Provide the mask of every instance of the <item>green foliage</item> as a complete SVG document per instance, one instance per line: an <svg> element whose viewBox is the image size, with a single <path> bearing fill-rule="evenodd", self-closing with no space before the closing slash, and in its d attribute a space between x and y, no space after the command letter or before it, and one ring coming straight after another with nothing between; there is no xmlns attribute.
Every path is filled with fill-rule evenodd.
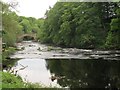
<svg viewBox="0 0 120 90"><path fill-rule="evenodd" d="M2 88L7 88L5 87L10 88L20 88L24 87L24 82L23 84L22 79L19 78L19 79L13 75L8 73L3 72L2 75Z"/></svg>
<svg viewBox="0 0 120 90"><path fill-rule="evenodd" d="M22 24L24 33L26 33L30 32L31 28L31 26L28 20L27 19L23 19L20 23L21 26Z"/></svg>
<svg viewBox="0 0 120 90"><path fill-rule="evenodd" d="M37 83L23 82L21 77L20 76L16 76L7 72L0 72L0 75L2 75L2 90L6 90L7 87L7 90L11 89L12 87L12 90L21 89L25 88L25 90L28 90L26 89L31 90L36 90L36 88L39 88L41 90L47 89L48 90L58 90L60 89L55 87L49 86L45 86L38 83ZM61 88L60 90L62 90Z"/></svg>
<svg viewBox="0 0 120 90"><path fill-rule="evenodd" d="M116 11L117 15L117 17L112 19L110 24L111 26L111 28L109 32L107 37L106 44L105 44L107 48L111 48L114 49L112 48L119 49L120 49L120 9L119 7Z"/></svg>
<svg viewBox="0 0 120 90"><path fill-rule="evenodd" d="M4 64L4 60L6 60L6 58L7 58L14 53L15 53L16 50L14 49L16 48L11 47L4 49L4 51L2 53L2 60Z"/></svg>
<svg viewBox="0 0 120 90"><path fill-rule="evenodd" d="M18 19L20 25L23 27L22 30L24 33L37 33L40 29L41 22L40 24L39 22L39 18L38 20L34 18L30 17L27 18L27 17L20 16Z"/></svg>
<svg viewBox="0 0 120 90"><path fill-rule="evenodd" d="M21 40L19 37L20 37L25 33L29 34L30 33L36 33L38 32L40 28L39 29L39 24L37 20L37 19L31 17L27 18L22 16L17 16L15 12L14 12L9 9L10 7L11 6L5 3L1 2L2 4L2 21L3 25L2 28L3 32L2 30L3 35L2 33L3 38L3 42L7 44L8 48L10 46L15 46L15 43Z"/></svg>
<svg viewBox="0 0 120 90"><path fill-rule="evenodd" d="M91 3L93 2L87 3L82 2L80 3L65 3L59 2L55 4L55 6L48 11L46 13L46 18L43 24L42 25L43 27L41 28L39 36L38 36L40 41L43 42L48 43L52 43L56 45L64 46L69 47L88 48L99 48L104 47L105 43L108 39L106 39L107 36L109 32L110 28L115 29L115 28L119 29L119 21L114 18L116 14L115 13L116 8L117 10L117 15L119 15L118 4L113 2L109 3L105 2L101 3Z"/></svg>
<svg viewBox="0 0 120 90"><path fill-rule="evenodd" d="M3 32L2 30L3 34L2 33L3 37L1 38L3 38L3 42L7 44L7 46L14 46L16 41L17 41L17 35L18 37L21 33L22 35L21 28L22 28L17 21L18 15L17 17L16 13L9 10L9 5L8 5L4 3L2 3L2 10L3 8L2 15L2 21L3 25L2 28Z"/></svg>
<svg viewBox="0 0 120 90"><path fill-rule="evenodd" d="M39 28L39 29L37 33L37 37L40 41L43 37L43 32L42 34L43 30L44 26L43 27L44 21L44 19L39 19L36 21Z"/></svg>
<svg viewBox="0 0 120 90"><path fill-rule="evenodd" d="M2 88L38 88L42 87L38 84L37 83L35 84L30 83L26 82L26 83L22 81L21 77L17 76L17 77L12 74L4 72L2 72Z"/></svg>
<svg viewBox="0 0 120 90"><path fill-rule="evenodd" d="M2 32L3 42L7 44L8 48L10 46L15 46L15 43L22 40L20 38L23 34L27 33L28 34L36 34L39 30L40 32L40 25L39 20L35 19L36 18L28 17L29 18L22 16L17 16L17 14L9 9L10 7L11 6L5 3L1 2L3 4L2 7L3 11L2 12L2 20L3 24L2 29L3 31Z"/></svg>
<svg viewBox="0 0 120 90"><path fill-rule="evenodd" d="M3 7L2 17L3 15L3 42L7 44L7 46L14 46L15 44L18 40L21 35L25 33L34 33L37 35L37 39L42 42L47 43L51 43L57 45L68 47L87 48L102 48L100 47L109 48L114 48L119 49L120 43L120 36L119 38L120 32L120 14L119 3L112 2L110 3L105 2L99 3L91 3L93 2L87 3L82 2L80 3L63 3L59 2L55 4L55 6L46 12L46 19L37 19L30 17L27 18L23 16L18 17L15 13L10 10L9 9L9 5L5 4L1 2L3 4L2 9Z"/></svg>
<svg viewBox="0 0 120 90"><path fill-rule="evenodd" d="M0 84L0 88L2 88L2 80L0 79ZM0 77L1 79L2 75L2 71L0 69Z"/></svg>

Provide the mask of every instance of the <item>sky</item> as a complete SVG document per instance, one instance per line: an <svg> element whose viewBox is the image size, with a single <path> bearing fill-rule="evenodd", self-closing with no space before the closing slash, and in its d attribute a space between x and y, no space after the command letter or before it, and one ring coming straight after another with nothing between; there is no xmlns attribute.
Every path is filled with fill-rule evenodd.
<svg viewBox="0 0 120 90"><path fill-rule="evenodd" d="M12 2L10 1L15 2L17 1L18 2L18 6L16 8L19 12L16 13L21 16L31 17L40 18L44 17L44 15L47 9L48 10L50 5L52 8L54 5L57 1L58 0L2 0L6 2Z"/></svg>

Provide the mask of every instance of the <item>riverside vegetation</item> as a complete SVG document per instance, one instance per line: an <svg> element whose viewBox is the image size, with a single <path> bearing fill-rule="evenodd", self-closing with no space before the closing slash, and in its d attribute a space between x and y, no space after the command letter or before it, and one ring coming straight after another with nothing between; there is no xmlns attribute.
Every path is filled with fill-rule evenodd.
<svg viewBox="0 0 120 90"><path fill-rule="evenodd" d="M21 78L22 77L16 76L15 76L12 74L6 72L2 72L2 88L39 88L42 87L38 84L34 84L26 82L23 82ZM4 90L5 89L3 89L3 90Z"/></svg>
<svg viewBox="0 0 120 90"><path fill-rule="evenodd" d="M111 2L111 3L106 2L100 3L91 3L93 2L85 3L84 2L78 3L59 3L59 2L55 4L55 6L46 12L46 18L44 21L44 23L39 35L41 41L45 43L51 43L65 47L69 47L86 48L99 49L97 48L104 49L120 49L120 4L119 2L115 3Z"/></svg>
<svg viewBox="0 0 120 90"><path fill-rule="evenodd" d="M50 6L49 10L46 11L45 18L36 19L32 17L30 17L18 16L15 12L11 11L10 7L14 9L16 4L16 3L7 4L2 2L0 2L1 5L2 3L2 12L0 12L2 15L2 19L3 25L1 34L2 32L3 45L4 43L2 50L3 51L2 56L3 65L8 66L12 63L8 63L10 58L8 57L16 51L16 47L15 43L20 42L19 37L24 34L29 34L33 33L37 35L37 40L43 43L47 43L52 44L63 47L74 47L78 48L97 49L120 49L120 3L118 2L107 2L97 3L99 2L93 3L92 2L86 3L81 2L79 3L65 3L57 2L52 9ZM22 86L25 87L23 82L21 81L20 77L15 77L12 75L8 73L2 72L3 76L3 87L9 87L18 88ZM31 84L26 87L33 87L35 86ZM15 82L19 83L17 85L15 84L13 85L12 83L17 83ZM36 86L34 87L38 87L40 86ZM9 84L10 81L10 86Z"/></svg>
<svg viewBox="0 0 120 90"><path fill-rule="evenodd" d="M25 88L28 88L28 90L37 90L34 88L44 88L42 89L44 90L46 88L48 90L59 90L57 89L54 87L54 88L50 86L49 87L41 85L37 83L23 82L21 77L20 76L16 76L7 72L1 72L0 71L0 75L2 73L2 87L3 89L1 90L6 90L7 87L8 88L13 88L11 89L15 88L19 88L19 90L21 89L21 90ZM41 90L43 90L41 89L39 89ZM8 90L10 89L7 89Z"/></svg>

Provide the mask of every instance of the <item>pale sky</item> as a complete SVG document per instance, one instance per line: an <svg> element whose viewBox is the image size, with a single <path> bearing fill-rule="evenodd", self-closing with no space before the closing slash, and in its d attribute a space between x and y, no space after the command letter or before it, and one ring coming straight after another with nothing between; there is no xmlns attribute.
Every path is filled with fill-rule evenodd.
<svg viewBox="0 0 120 90"><path fill-rule="evenodd" d="M15 1L16 3L16 1L20 4L17 6L17 10L19 11L18 15L22 16L31 17L40 18L44 17L44 15L47 9L48 10L50 5L52 8L53 6L57 1L58 0L1 0L7 2L11 1Z"/></svg>

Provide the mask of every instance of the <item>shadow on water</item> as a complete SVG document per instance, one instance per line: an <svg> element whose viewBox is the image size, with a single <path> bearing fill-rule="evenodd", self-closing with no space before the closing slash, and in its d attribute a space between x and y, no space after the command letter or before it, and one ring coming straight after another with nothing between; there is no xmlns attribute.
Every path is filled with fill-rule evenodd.
<svg viewBox="0 0 120 90"><path fill-rule="evenodd" d="M120 88L120 61L110 60L73 60L69 59L67 60L58 59L60 60L54 59L48 59L46 60L47 64L47 70L48 68L53 75L54 73L54 77L59 77L61 78L57 78L57 82L60 86L64 87L77 88Z"/></svg>
<svg viewBox="0 0 120 90"><path fill-rule="evenodd" d="M30 40L34 40L34 37L29 36L25 36L24 35L23 40L29 41Z"/></svg>

